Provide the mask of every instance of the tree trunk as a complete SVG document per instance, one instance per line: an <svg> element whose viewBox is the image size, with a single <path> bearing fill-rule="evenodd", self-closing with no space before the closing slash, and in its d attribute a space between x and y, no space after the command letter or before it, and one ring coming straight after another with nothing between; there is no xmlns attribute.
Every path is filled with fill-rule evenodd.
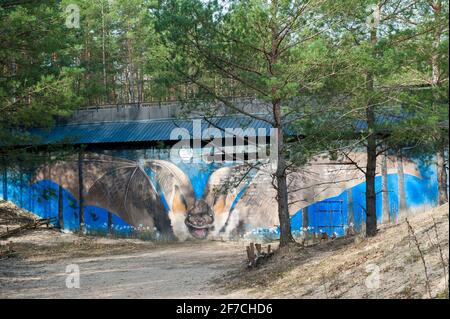
<svg viewBox="0 0 450 319"><path fill-rule="evenodd" d="M24 176L22 168L18 168L20 169L19 178L20 184L19 184L20 189L19 196L20 196L19 201L21 207L23 207L24 206L23 201L24 183Z"/></svg>
<svg viewBox="0 0 450 319"><path fill-rule="evenodd" d="M438 189L438 205L442 205L448 202L447 181L447 169L445 159L445 151L442 149L437 152L436 158L437 156L437 167Z"/></svg>
<svg viewBox="0 0 450 319"><path fill-rule="evenodd" d="M291 232L291 227L288 203L288 190L286 174L286 162L284 156L284 152L283 133L281 117L281 105L280 101L274 101L273 106L274 116L277 138L276 142L278 146L277 155L277 166L275 174L276 179L278 211L280 224L280 247L286 246L295 242Z"/></svg>
<svg viewBox="0 0 450 319"><path fill-rule="evenodd" d="M398 203L399 201L398 212L403 212L407 210L406 202L405 185L404 178L403 158L401 153L398 157L397 167L398 173Z"/></svg>
<svg viewBox="0 0 450 319"><path fill-rule="evenodd" d="M388 155L384 154L382 160L381 173L382 171L382 207L383 221L389 223L390 223L390 208L389 193L388 182L387 161L387 156Z"/></svg>
<svg viewBox="0 0 450 319"><path fill-rule="evenodd" d="M376 126L375 112L372 97L367 100L366 117L368 129L368 133L366 150L367 154L367 162L365 174L366 182L366 192L365 196L366 202L366 236L375 236L377 229L376 206L375 178L376 174L376 165L377 151L376 134L375 130ZM374 74L372 70L369 70L367 77L367 91L372 95L374 91ZM370 34L372 50L374 50L378 40L377 37L377 25L372 25ZM373 51L374 58L376 58L375 53Z"/></svg>
<svg viewBox="0 0 450 319"><path fill-rule="evenodd" d="M133 50L130 33L131 33L131 27L130 23L128 23L127 36L127 41L128 65L128 70L129 88L130 98L129 102L134 103L135 101L135 88L134 73L135 71L133 59Z"/></svg>
<svg viewBox="0 0 450 319"><path fill-rule="evenodd" d="M309 221L308 210L308 206L307 206L302 209L302 225L304 236L305 237L306 237L307 229L308 231Z"/></svg>
<svg viewBox="0 0 450 319"><path fill-rule="evenodd" d="M376 194L375 187L376 165L376 142L375 137L372 133L367 140L367 162L365 178L366 178L366 192L365 196L366 202L366 235L370 237L376 235L377 228L376 207ZM374 114L372 106L369 106L367 110L367 115L368 123L373 123L374 119Z"/></svg>
<svg viewBox="0 0 450 319"><path fill-rule="evenodd" d="M442 30L440 26L435 29L433 36L432 49L431 59L432 77L431 81L433 87L440 86L440 80L441 72L439 62L439 48L441 40ZM433 12L435 22L438 22L440 19L442 7L442 1L436 1L435 3L431 3L431 8Z"/></svg>
<svg viewBox="0 0 450 319"><path fill-rule="evenodd" d="M79 190L79 221L80 233L82 233L85 231L84 218L84 191L83 170L83 153L81 150L78 155L78 169L79 187L78 192Z"/></svg>
<svg viewBox="0 0 450 319"><path fill-rule="evenodd" d="M8 180L7 170L6 166L3 170L3 200L8 201Z"/></svg>
<svg viewBox="0 0 450 319"><path fill-rule="evenodd" d="M64 229L63 212L63 187L60 185L58 185L58 226L60 229Z"/></svg>
<svg viewBox="0 0 450 319"><path fill-rule="evenodd" d="M353 206L353 201L352 190L351 188L346 190L347 198L347 225L352 227L355 228L355 224Z"/></svg>
<svg viewBox="0 0 450 319"><path fill-rule="evenodd" d="M280 242L279 247L283 247L295 242L291 232L291 224L288 204L287 167L284 152L284 137L281 104L281 99L278 97L279 93L279 87L274 83L270 88L272 100L272 108L274 123L274 127L276 131L277 137L276 141L278 149L276 150L277 154L277 164L276 173L275 171L279 220L280 224ZM279 53L280 35L279 28L275 23L271 27L271 50L268 61L268 71L270 78L276 78L276 67L280 52ZM273 1L271 4L274 16L276 16L278 9L278 5L277 1Z"/></svg>
<svg viewBox="0 0 450 319"><path fill-rule="evenodd" d="M288 191L287 184L286 175L283 171L285 170L285 166L284 159L279 159L278 165L276 174L277 186L277 193L278 209L280 224L280 247L285 246L291 243L294 243L295 241L292 235L291 230L290 217L288 207Z"/></svg>
<svg viewBox="0 0 450 319"><path fill-rule="evenodd" d="M436 156L437 162L437 172L438 194L438 204L442 205L448 202L447 183L447 174L445 160L445 139L439 136L438 141L439 144ZM440 24L435 30L432 46L431 63L432 73L432 77L431 81L434 92L440 87L441 87L441 71L439 61L439 51L443 30ZM433 13L435 22L439 23L440 22L443 5L442 1L429 2ZM434 102L438 102L439 96L435 92L434 94Z"/></svg>
<svg viewBox="0 0 450 319"><path fill-rule="evenodd" d="M107 81L106 62L106 43L105 36L106 38L105 25L105 18L104 5L103 0L101 4L102 25L102 62L103 80L105 99L105 103L109 103L109 97L107 85Z"/></svg>
<svg viewBox="0 0 450 319"><path fill-rule="evenodd" d="M113 231L112 222L112 214L109 210L108 212L108 219L107 223L108 233L110 235L112 235Z"/></svg>

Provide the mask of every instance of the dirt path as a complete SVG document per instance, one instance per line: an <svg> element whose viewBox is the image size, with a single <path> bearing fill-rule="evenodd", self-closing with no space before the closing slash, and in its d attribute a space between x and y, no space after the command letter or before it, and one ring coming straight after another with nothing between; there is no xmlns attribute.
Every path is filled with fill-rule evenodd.
<svg viewBox="0 0 450 319"><path fill-rule="evenodd" d="M161 248L152 248L147 251L137 253L98 257L78 258L68 258L55 262L44 261L34 262L10 258L0 261L0 298L203 298L226 297L240 297L236 294L222 295L211 288L208 282L213 278L217 278L227 271L241 267L244 259L244 251L242 245L213 242L207 243L172 246ZM78 264L80 271L80 288L67 289L66 284L66 267L71 264Z"/></svg>

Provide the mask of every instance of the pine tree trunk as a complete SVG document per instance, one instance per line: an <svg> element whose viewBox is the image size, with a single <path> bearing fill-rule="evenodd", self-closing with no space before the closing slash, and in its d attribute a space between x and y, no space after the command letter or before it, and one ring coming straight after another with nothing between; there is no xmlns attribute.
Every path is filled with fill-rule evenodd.
<svg viewBox="0 0 450 319"><path fill-rule="evenodd" d="M275 84L271 85L272 108L273 116L277 138L276 142L277 146L276 154L277 166L275 174L276 181L278 210L280 226L280 241L279 246L283 247L295 242L291 232L291 224L289 212L288 201L287 168L284 153L284 139L282 115L281 104L281 99L278 97L279 93L279 87ZM280 33L277 25L274 24L271 29L271 51L268 57L268 70L270 77L276 78L276 67L279 56ZM277 0L271 3L275 13L278 9Z"/></svg>
<svg viewBox="0 0 450 319"><path fill-rule="evenodd" d="M441 137L437 139L439 144L436 156L437 164L438 201L438 205L442 205L448 202L447 183L447 174L445 162L445 139ZM431 82L434 91L441 87L441 71L439 61L439 51L443 29L440 25L434 30L434 38L432 44L431 64L432 72L432 77ZM441 19L443 5L443 1L434 1L430 3L434 16L436 22ZM439 96L434 92L434 102L437 103Z"/></svg>
<svg viewBox="0 0 450 319"><path fill-rule="evenodd" d="M78 155L78 179L79 185L78 190L79 194L79 221L80 233L82 233L85 231L84 208L84 190L83 169L83 153L81 150Z"/></svg>
<svg viewBox="0 0 450 319"><path fill-rule="evenodd" d="M60 185L58 185L58 226L60 229L64 229L63 212L63 187Z"/></svg>
<svg viewBox="0 0 450 319"><path fill-rule="evenodd" d="M135 71L133 59L133 49L131 39L130 37L131 27L130 23L128 23L127 36L127 43L128 63L128 68L129 88L130 98L129 102L134 104L135 100L135 88L134 73Z"/></svg>
<svg viewBox="0 0 450 319"><path fill-rule="evenodd" d="M302 226L304 234L304 238L309 226L309 224L308 207L309 206L307 206L302 209Z"/></svg>
<svg viewBox="0 0 450 319"><path fill-rule="evenodd" d="M290 217L288 207L288 194L287 183L285 174L279 172L285 169L285 165L278 162L277 174L276 172L277 188L278 209L280 224L280 247L285 246L291 243L295 242L292 235L291 230Z"/></svg>
<svg viewBox="0 0 450 319"><path fill-rule="evenodd" d="M108 212L108 217L107 222L108 234L111 235L112 235L113 231L112 220L112 214L109 210Z"/></svg>
<svg viewBox="0 0 450 319"><path fill-rule="evenodd" d="M101 6L102 26L102 63L103 79L104 91L105 99L105 103L109 103L109 97L107 85L107 81L106 62L106 41L105 36L106 38L105 25L105 19L104 4L102 1Z"/></svg>
<svg viewBox="0 0 450 319"><path fill-rule="evenodd" d="M381 168L382 174L382 207L383 221L389 223L390 223L390 209L389 194L388 181L387 162L387 158L386 154L384 154L382 160L382 164Z"/></svg>
<svg viewBox="0 0 450 319"><path fill-rule="evenodd" d="M438 205L442 205L448 202L447 181L447 169L445 163L445 151L442 149L437 152L436 158L437 156L437 167L438 189Z"/></svg>
<svg viewBox="0 0 450 319"><path fill-rule="evenodd" d="M397 167L398 173L398 199L399 205L398 209L399 213L402 212L406 211L407 208L406 203L405 184L404 177L403 158L401 154L398 157Z"/></svg>
<svg viewBox="0 0 450 319"><path fill-rule="evenodd" d="M355 225L353 205L353 201L352 190L351 188L346 190L347 198L347 224L350 228L351 225L354 229Z"/></svg>
<svg viewBox="0 0 450 319"><path fill-rule="evenodd" d="M3 170L3 200L8 201L8 177L7 170L6 166Z"/></svg>
<svg viewBox="0 0 450 319"><path fill-rule="evenodd" d="M277 138L276 142L278 146L277 153L277 168L275 173L277 189L277 194L278 210L280 226L280 247L286 246L295 242L291 232L291 226L288 205L288 191L286 171L286 164L284 156L283 133L281 117L281 108L280 101L275 101L273 104L274 115Z"/></svg>
<svg viewBox="0 0 450 319"><path fill-rule="evenodd" d="M376 165L376 142L375 137L373 134L367 138L367 162L365 178L366 178L366 193L365 197L366 201L366 235L370 237L376 235L377 228L376 207L376 194L375 187ZM367 110L368 116L367 115L368 121L370 124L374 119L373 109L370 105Z"/></svg>
<svg viewBox="0 0 450 319"><path fill-rule="evenodd" d="M376 163L377 153L376 132L375 133L376 124L375 111L372 99L371 97L367 102L366 117L369 134L366 141L367 143L366 149L367 157L367 162L365 174L366 182L366 192L365 196L366 202L366 236L375 236L377 229L376 206L375 178L376 174ZM367 91L372 95L374 91L374 73L370 70L367 76ZM377 37L377 26L373 25L370 33L372 49L374 50L378 40ZM373 52L374 58L377 58Z"/></svg>

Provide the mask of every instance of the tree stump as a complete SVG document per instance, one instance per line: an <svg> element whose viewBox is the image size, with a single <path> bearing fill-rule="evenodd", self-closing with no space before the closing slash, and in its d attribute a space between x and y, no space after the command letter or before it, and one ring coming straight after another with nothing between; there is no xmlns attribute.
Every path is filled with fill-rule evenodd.
<svg viewBox="0 0 450 319"><path fill-rule="evenodd" d="M262 260L264 260L273 255L273 253L271 250L271 245L268 245L267 249L267 253L265 252L264 251L261 244L257 244L251 243L246 247L247 256L248 260L248 268L253 268L257 266L261 263ZM255 247L256 249L256 254L255 251Z"/></svg>

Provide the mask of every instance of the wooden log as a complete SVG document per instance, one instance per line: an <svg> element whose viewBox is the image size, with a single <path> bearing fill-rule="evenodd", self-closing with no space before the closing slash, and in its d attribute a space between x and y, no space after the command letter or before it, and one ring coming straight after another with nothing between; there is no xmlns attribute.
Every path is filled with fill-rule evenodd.
<svg viewBox="0 0 450 319"><path fill-rule="evenodd" d="M248 265L249 267L253 267L255 264L255 257L254 250L252 250L252 245L250 245L246 247L248 260Z"/></svg>
<svg viewBox="0 0 450 319"><path fill-rule="evenodd" d="M40 219L36 221L33 221L24 225L18 227L11 230L7 229L7 232L3 234L0 234L0 238L8 238L8 237L19 233L24 230L29 229L34 229L39 226L45 224L47 224L47 227L50 222L50 219Z"/></svg>
<svg viewBox="0 0 450 319"><path fill-rule="evenodd" d="M251 251L254 253L255 248L254 247L254 243L250 243L249 248L250 246Z"/></svg>
<svg viewBox="0 0 450 319"><path fill-rule="evenodd" d="M246 246L247 257L249 262L253 261L252 260L252 258L250 248L249 246Z"/></svg>
<svg viewBox="0 0 450 319"><path fill-rule="evenodd" d="M255 248L256 248L258 254L261 254L261 244L255 244Z"/></svg>
<svg viewBox="0 0 450 319"><path fill-rule="evenodd" d="M250 246L251 255L253 256L253 260L255 256L255 250L254 243L250 243L249 248Z"/></svg>
<svg viewBox="0 0 450 319"><path fill-rule="evenodd" d="M267 249L267 253L270 254L271 252L271 245L269 244Z"/></svg>

